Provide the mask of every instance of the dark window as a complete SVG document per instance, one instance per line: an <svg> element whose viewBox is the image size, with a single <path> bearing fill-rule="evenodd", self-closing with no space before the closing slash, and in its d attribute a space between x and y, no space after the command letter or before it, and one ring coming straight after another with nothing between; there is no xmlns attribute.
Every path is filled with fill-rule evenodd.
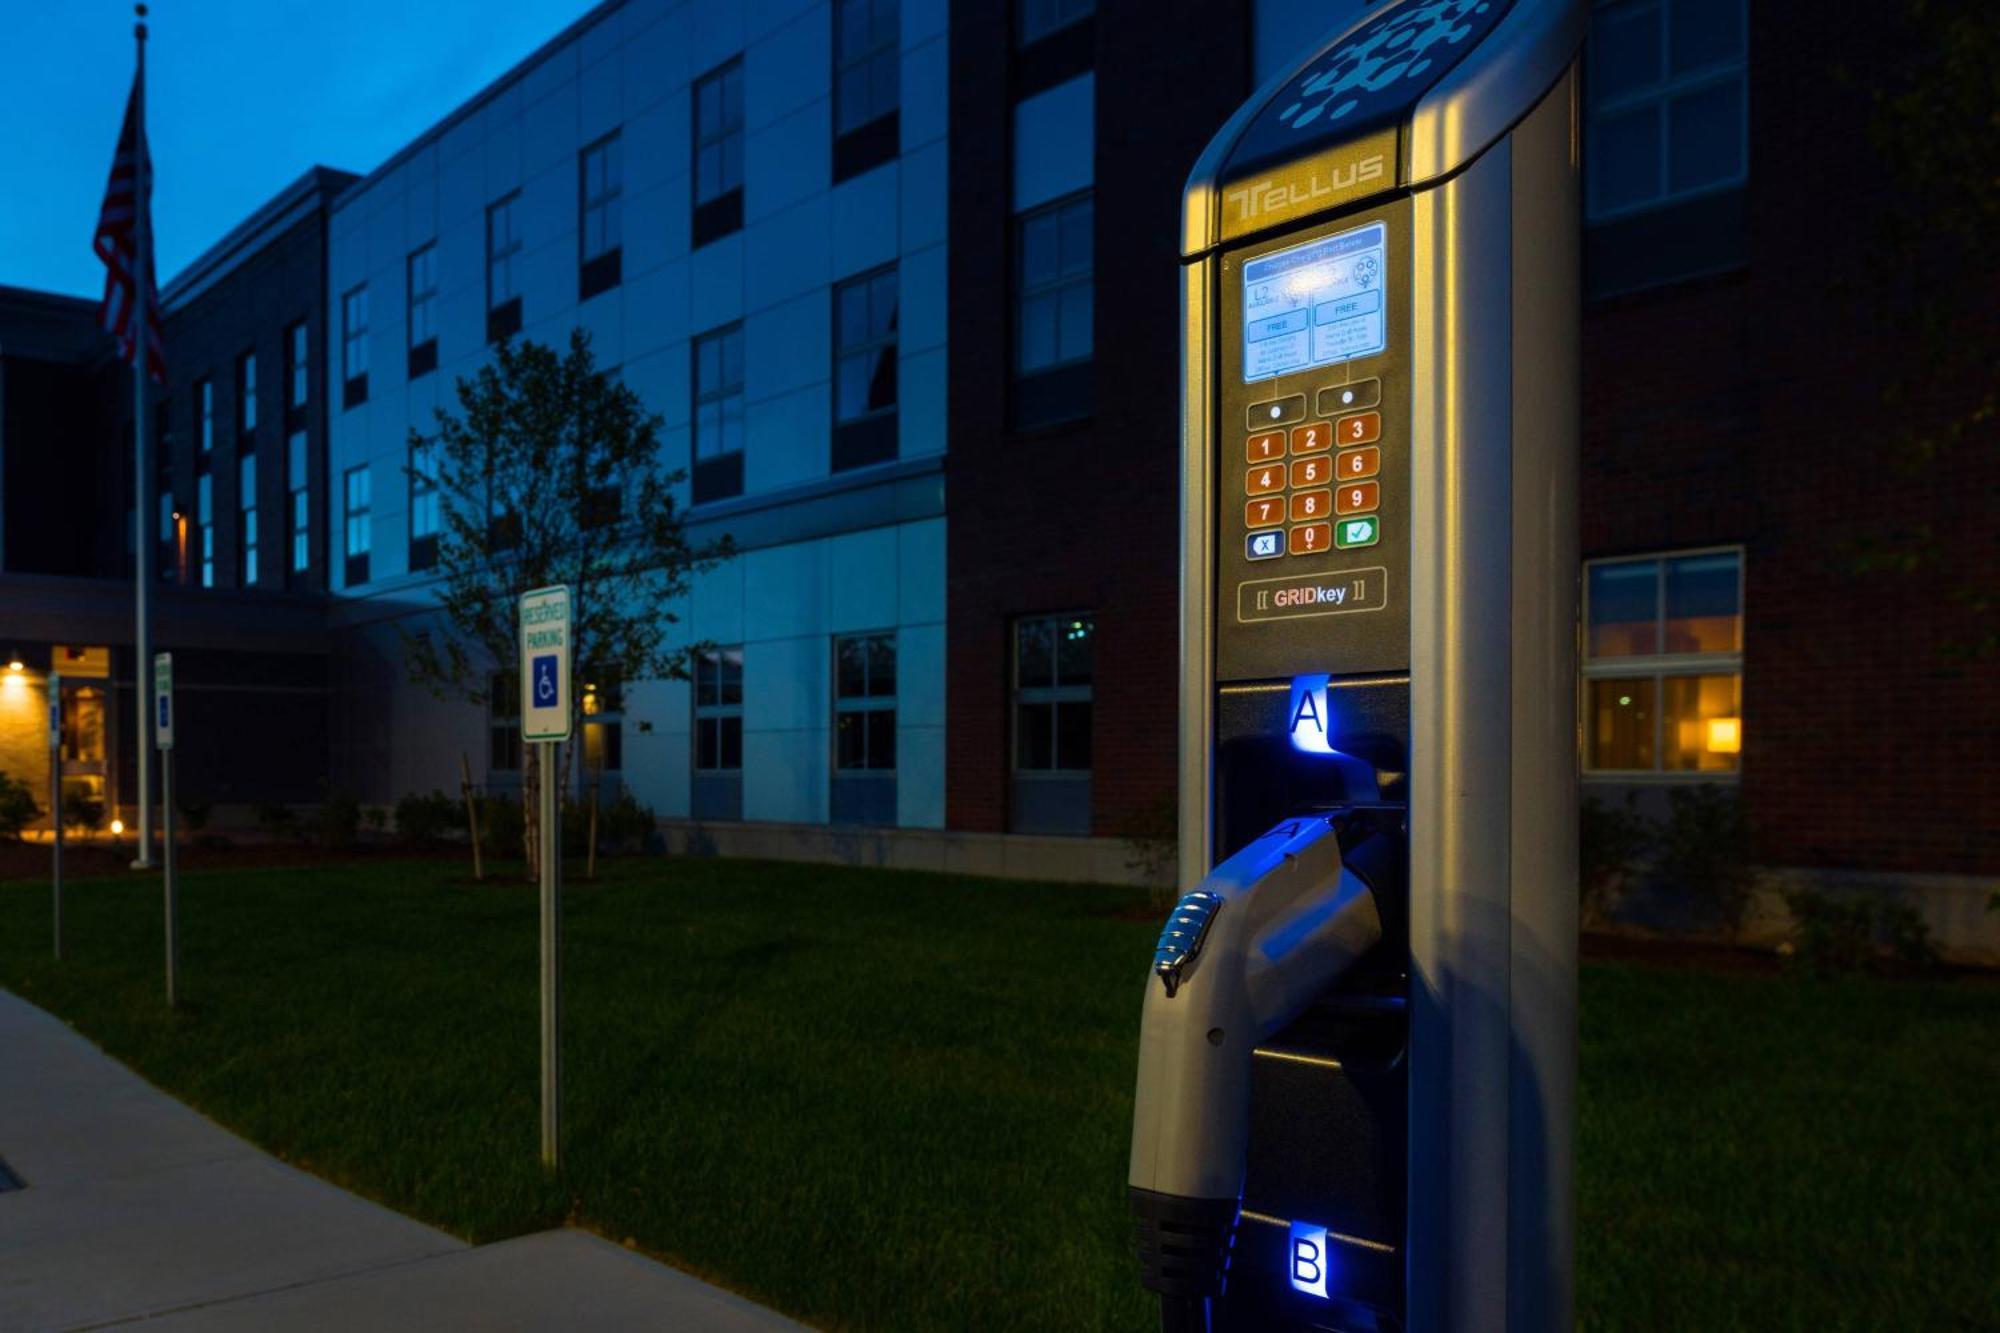
<svg viewBox="0 0 2000 1333"><path fill-rule="evenodd" d="M837 770L893 771L896 767L896 639L892 633L844 636L834 640L835 708L835 766Z"/></svg>
<svg viewBox="0 0 2000 1333"><path fill-rule="evenodd" d="M1089 359L1093 349L1093 198L1086 192L1021 215L1017 220L1017 373L1027 375Z"/></svg>
<svg viewBox="0 0 2000 1333"><path fill-rule="evenodd" d="M411 253L407 261L408 303L408 377L414 378L434 370L437 364L436 316L437 292L436 245L434 241Z"/></svg>
<svg viewBox="0 0 2000 1333"><path fill-rule="evenodd" d="M521 766L519 678L517 673L503 672L492 675L489 680L489 771L516 772Z"/></svg>
<svg viewBox="0 0 2000 1333"><path fill-rule="evenodd" d="M308 438L305 430L295 430L289 436L287 442L287 465L286 480L289 503L290 549L290 573L301 574L308 570L310 561L310 526L309 481L307 448Z"/></svg>
<svg viewBox="0 0 2000 1333"><path fill-rule="evenodd" d="M1025 618L1016 622L1014 650L1014 777L1010 827L1019 832L1086 834L1090 831L1090 771L1092 766L1094 618L1086 612Z"/></svg>
<svg viewBox="0 0 2000 1333"><path fill-rule="evenodd" d="M730 771L742 769L743 651L741 646L710 649L698 654L694 663L694 701L695 723L694 767L699 771Z"/></svg>
<svg viewBox="0 0 2000 1333"><path fill-rule="evenodd" d="M289 327L286 334L287 380L287 409L299 409L306 406L309 396L309 336L306 321L299 321Z"/></svg>
<svg viewBox="0 0 2000 1333"><path fill-rule="evenodd" d="M898 0L835 0L835 32L833 180L841 181L893 158L899 149L900 29Z"/></svg>
<svg viewBox="0 0 2000 1333"><path fill-rule="evenodd" d="M1095 8L1094 0L1016 0L1017 36L1020 45L1026 46L1091 16Z"/></svg>
<svg viewBox="0 0 2000 1333"><path fill-rule="evenodd" d="M699 79L693 87L694 115L694 201L692 244L697 247L740 229L742 222L742 194L744 143L742 81L742 62L739 56Z"/></svg>
<svg viewBox="0 0 2000 1333"><path fill-rule="evenodd" d="M211 452L214 445L214 391L212 379L204 378L196 384L197 412L197 435L198 451L203 454Z"/></svg>
<svg viewBox="0 0 2000 1333"><path fill-rule="evenodd" d="M517 191L488 206L486 219L487 269L487 341L497 342L518 332L522 325L522 309L517 270L522 243L517 227L519 195Z"/></svg>
<svg viewBox="0 0 2000 1333"><path fill-rule="evenodd" d="M1596 6L1588 45L1586 121L1586 216L1592 223L1742 184L1747 174L1747 0L1622 0Z"/></svg>
<svg viewBox="0 0 2000 1333"><path fill-rule="evenodd" d="M345 583L350 586L366 583L370 576L369 568L372 540L370 471L366 464L347 471L344 475L343 491L345 508L344 533Z"/></svg>
<svg viewBox="0 0 2000 1333"><path fill-rule="evenodd" d="M892 265L839 284L834 291L834 425L832 443L832 469L838 471L889 460L897 457L897 366L898 272Z"/></svg>
<svg viewBox="0 0 2000 1333"><path fill-rule="evenodd" d="M368 392L368 350L369 301L366 283L347 292L342 299L342 344L343 406L351 407L366 401Z"/></svg>
<svg viewBox="0 0 2000 1333"><path fill-rule="evenodd" d="M197 506L196 519L198 538L199 586L206 588L214 587L214 544L213 481L211 472L203 471L197 477Z"/></svg>
<svg viewBox="0 0 2000 1333"><path fill-rule="evenodd" d="M238 483L240 556L239 569L239 587L256 587L259 577L258 554L258 522L256 458L254 454L245 454L239 458L239 478Z"/></svg>
<svg viewBox="0 0 2000 1333"><path fill-rule="evenodd" d="M438 483L439 449L437 441L432 440L411 446L409 462L410 503L409 548L408 568L413 572L431 569L436 562L441 515Z"/></svg>
<svg viewBox="0 0 2000 1333"><path fill-rule="evenodd" d="M257 424L257 359L254 350L241 354L237 361L236 387L237 395L237 434L240 441L254 434Z"/></svg>
<svg viewBox="0 0 2000 1333"><path fill-rule="evenodd" d="M736 323L695 338L692 347L694 394L694 429L691 497L697 503L739 495L743 491L744 407L744 361L742 324Z"/></svg>
<svg viewBox="0 0 2000 1333"><path fill-rule="evenodd" d="M619 284L621 277L621 224L622 154L620 136L615 132L584 149L579 158L580 226L580 252L579 299L586 300Z"/></svg>

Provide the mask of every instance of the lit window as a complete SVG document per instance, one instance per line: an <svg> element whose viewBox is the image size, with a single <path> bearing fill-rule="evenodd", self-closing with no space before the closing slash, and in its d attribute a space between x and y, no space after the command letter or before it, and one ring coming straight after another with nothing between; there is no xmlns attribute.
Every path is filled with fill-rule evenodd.
<svg viewBox="0 0 2000 1333"><path fill-rule="evenodd" d="M214 393L212 380L205 378L197 383L198 425L198 448L201 453L211 452L214 444Z"/></svg>
<svg viewBox="0 0 2000 1333"><path fill-rule="evenodd" d="M239 565L239 587L256 587L258 580L258 524L256 459L254 453L240 457L238 482L240 554Z"/></svg>
<svg viewBox="0 0 2000 1333"><path fill-rule="evenodd" d="M301 574L308 570L310 553L310 528L309 481L306 431L300 430L290 433L287 442L287 466L286 481L289 499L289 519L291 540L290 573Z"/></svg>
<svg viewBox="0 0 2000 1333"><path fill-rule="evenodd" d="M1597 773L1653 772L1722 775L1737 772L1743 737L1741 690L1743 628L1741 551L1730 549L1588 563L1586 582L1587 654L1585 663L1586 768Z"/></svg>
<svg viewBox="0 0 2000 1333"><path fill-rule="evenodd" d="M1620 0L1598 6L1593 17L1586 64L1586 200L1588 216L1593 223L1741 184L1747 177L1746 0Z"/></svg>
<svg viewBox="0 0 2000 1333"><path fill-rule="evenodd" d="M214 587L214 539L212 474L203 471L197 479L197 508L196 517L199 547L199 586L206 588Z"/></svg>

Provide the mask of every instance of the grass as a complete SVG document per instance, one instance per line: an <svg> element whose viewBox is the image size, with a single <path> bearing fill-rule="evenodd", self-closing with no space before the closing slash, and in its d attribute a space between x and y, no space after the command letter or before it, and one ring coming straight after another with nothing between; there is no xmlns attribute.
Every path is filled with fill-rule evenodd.
<svg viewBox="0 0 2000 1333"><path fill-rule="evenodd" d="M184 1013L160 1005L158 884L132 878L79 883L66 898L67 960L50 961L46 885L0 884L0 984L57 1013L155 1082L292 1162L478 1242L573 1220L826 1327L882 1329L1149 1329L1153 1316L1134 1279L1123 1191L1139 987L1155 926L1130 917L1136 893L800 865L653 860L612 864L598 885L571 884L566 905L567 1169L553 1184L536 1167L536 914L531 886L460 883L458 866L408 862L189 874L183 883ZM1584 971L1578 1310L1585 1328L1752 1329L2000 1328L1991 1246L2000 1228L1993 1090L2000 1085L2000 986L1979 980L1818 984L1627 965L1590 965Z"/></svg>

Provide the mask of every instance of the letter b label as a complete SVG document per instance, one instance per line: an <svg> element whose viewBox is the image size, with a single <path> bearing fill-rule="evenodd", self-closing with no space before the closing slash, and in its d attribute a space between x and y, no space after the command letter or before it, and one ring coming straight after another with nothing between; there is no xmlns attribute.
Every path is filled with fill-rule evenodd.
<svg viewBox="0 0 2000 1333"><path fill-rule="evenodd" d="M1296 1290L1321 1299L1327 1299L1326 1276L1326 1231L1324 1227L1294 1222L1290 1230L1290 1284Z"/></svg>

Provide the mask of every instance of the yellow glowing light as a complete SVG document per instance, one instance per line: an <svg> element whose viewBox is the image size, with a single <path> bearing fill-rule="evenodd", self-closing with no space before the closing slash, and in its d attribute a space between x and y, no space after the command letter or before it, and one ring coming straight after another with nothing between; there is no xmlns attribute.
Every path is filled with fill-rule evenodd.
<svg viewBox="0 0 2000 1333"><path fill-rule="evenodd" d="M16 657L10 660L8 664L8 670L12 673L21 673L24 669L24 663L20 658Z"/></svg>
<svg viewBox="0 0 2000 1333"><path fill-rule="evenodd" d="M115 836L121 835L124 831L124 825L122 819L114 818L110 824L110 832Z"/></svg>
<svg viewBox="0 0 2000 1333"><path fill-rule="evenodd" d="M1706 748L1710 753L1729 754L1740 753L1741 737L1740 717L1718 717L1708 719Z"/></svg>

